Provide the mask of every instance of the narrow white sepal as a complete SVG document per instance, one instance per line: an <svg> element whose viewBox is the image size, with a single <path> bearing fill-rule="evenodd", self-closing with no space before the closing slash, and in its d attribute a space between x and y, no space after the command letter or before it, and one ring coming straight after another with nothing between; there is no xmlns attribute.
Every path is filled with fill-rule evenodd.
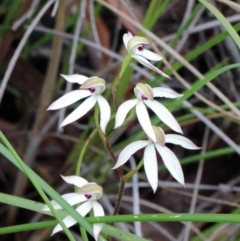
<svg viewBox="0 0 240 241"><path fill-rule="evenodd" d="M94 95L93 95L88 98L78 107L70 114L64 119L59 128L63 127L64 126L77 120L83 116L96 104L97 100L96 96Z"/></svg>
<svg viewBox="0 0 240 241"><path fill-rule="evenodd" d="M184 182L184 177L181 166L178 159L174 153L168 148L165 146L166 147L162 147L159 145L155 145L156 148L162 158L163 161L165 165L171 174L177 181L183 185L185 185Z"/></svg>
<svg viewBox="0 0 240 241"><path fill-rule="evenodd" d="M148 145L150 142L146 140L144 141L137 141L130 144L125 147L120 154L118 158L117 162L113 168L111 169L115 169L127 162L129 159L134 153Z"/></svg>
<svg viewBox="0 0 240 241"><path fill-rule="evenodd" d="M111 110L109 105L106 99L100 95L97 95L97 98L100 110L100 123L101 131L102 129L103 133L105 133L106 127L110 119L111 114Z"/></svg>
<svg viewBox="0 0 240 241"><path fill-rule="evenodd" d="M152 92L153 90L154 97L158 97L173 98L178 98L183 96L183 95L178 93L171 89L162 87L155 87L157 88L152 88Z"/></svg>
<svg viewBox="0 0 240 241"><path fill-rule="evenodd" d="M81 99L85 98L91 95L91 92L87 90L74 90L64 95L55 101L49 106L47 110L54 110L62 108L70 105Z"/></svg>
<svg viewBox="0 0 240 241"><path fill-rule="evenodd" d="M92 206L94 214L94 217L100 217L105 215L104 212L103 208L102 207L97 201L93 201L93 206ZM99 234L100 233L103 226L103 224L94 224L93 227L93 231L94 237L96 241L98 240Z"/></svg>
<svg viewBox="0 0 240 241"><path fill-rule="evenodd" d="M136 48L135 54L136 54L145 58L152 61L160 61L164 58L158 54L155 53L146 49L143 49L145 50L140 51Z"/></svg>
<svg viewBox="0 0 240 241"><path fill-rule="evenodd" d="M123 36L123 41L126 48L128 51L127 46L129 41L133 36L129 31L127 34L126 32Z"/></svg>
<svg viewBox="0 0 240 241"><path fill-rule="evenodd" d="M145 149L144 154L144 167L146 174L148 180L152 188L154 193L156 192L158 184L158 169L156 153L155 148L153 144L149 144Z"/></svg>
<svg viewBox="0 0 240 241"><path fill-rule="evenodd" d="M76 74L68 75L60 74L63 78L69 82L73 83L77 83L81 85L87 80L90 78L83 75Z"/></svg>
<svg viewBox="0 0 240 241"><path fill-rule="evenodd" d="M187 138L186 137L174 134L167 134L166 137L165 143L166 141L166 143L170 143L178 145L180 145L184 148L193 150L196 149L201 149L201 148L195 145L192 141Z"/></svg>
<svg viewBox="0 0 240 241"><path fill-rule="evenodd" d="M70 184L74 185L80 188L86 184L89 182L85 179L81 177L74 175L69 176L65 176L61 175L62 179L66 182Z"/></svg>
<svg viewBox="0 0 240 241"><path fill-rule="evenodd" d="M165 106L164 106L160 103L154 100L155 101L152 101L146 100L145 103L158 117L160 119L168 126L172 129L177 132L182 133L182 130L180 126L174 117Z"/></svg>
<svg viewBox="0 0 240 241"><path fill-rule="evenodd" d="M92 207L92 201L88 201L80 205L76 210L82 217L86 216L87 212L88 214ZM66 216L63 220L63 221L67 228L68 228L72 226L78 222L71 216L70 215ZM60 224L56 225L52 232L51 236L58 232L62 230L62 228Z"/></svg>
<svg viewBox="0 0 240 241"><path fill-rule="evenodd" d="M128 113L139 101L138 99L131 99L133 100L129 100L121 104L118 109L115 117L115 124L114 128L116 128L122 125L126 117L126 116Z"/></svg>
<svg viewBox="0 0 240 241"><path fill-rule="evenodd" d="M136 113L140 124L147 135L155 144L156 142L156 137L154 132L152 126L149 116L149 115L143 102L142 101L138 101L140 102L136 105Z"/></svg>
<svg viewBox="0 0 240 241"><path fill-rule="evenodd" d="M160 70L150 63L148 60L141 56L135 54L131 56L133 57L131 58L134 58L143 65L151 69L161 75L165 77L170 79L170 77Z"/></svg>
<svg viewBox="0 0 240 241"><path fill-rule="evenodd" d="M76 193L70 193L62 195L61 196L62 198L72 206L79 203L86 201L87 201L87 197L86 199L85 195L80 194ZM58 210L63 208L54 200L52 200L51 203L55 210ZM42 211L50 211L49 207L46 204L42 209Z"/></svg>

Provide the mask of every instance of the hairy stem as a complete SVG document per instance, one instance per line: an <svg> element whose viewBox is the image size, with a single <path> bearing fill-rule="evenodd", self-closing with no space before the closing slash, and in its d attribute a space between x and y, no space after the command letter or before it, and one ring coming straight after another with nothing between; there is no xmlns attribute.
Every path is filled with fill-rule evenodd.
<svg viewBox="0 0 240 241"><path fill-rule="evenodd" d="M119 84L120 80L128 66L131 60L131 56L129 55L127 55L124 60L122 64L122 65L119 75L114 79L112 87L112 94L115 108L117 111L118 106L117 99L117 87Z"/></svg>
<svg viewBox="0 0 240 241"><path fill-rule="evenodd" d="M95 112L95 120L96 126L98 130L99 135L103 142L105 147L111 158L114 163L115 165L117 161L117 160L111 147L109 143L108 139L102 131L100 127L98 119L99 113L99 109L96 105ZM124 192L125 182L125 181L122 168L120 166L117 170L119 177L120 181L120 185L117 199L115 205L113 215L117 215L119 211L121 204L122 197Z"/></svg>

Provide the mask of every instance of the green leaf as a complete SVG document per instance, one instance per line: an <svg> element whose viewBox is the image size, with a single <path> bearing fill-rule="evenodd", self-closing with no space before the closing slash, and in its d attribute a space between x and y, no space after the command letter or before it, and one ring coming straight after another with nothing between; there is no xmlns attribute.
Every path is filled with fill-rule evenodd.
<svg viewBox="0 0 240 241"><path fill-rule="evenodd" d="M215 17L219 20L229 33L235 42L239 49L240 47L240 38L238 34L233 27L229 22L222 14L217 8L210 3L204 0L199 0Z"/></svg>
<svg viewBox="0 0 240 241"><path fill-rule="evenodd" d="M226 66L211 72L205 75L204 79L197 80L192 86L192 88L188 90L186 90L181 98L175 101L175 105L177 106L185 100L189 98L198 90L204 86L209 82L211 81L218 76L223 73L231 69L240 67L240 64L238 63L236 64L234 64Z"/></svg>
<svg viewBox="0 0 240 241"><path fill-rule="evenodd" d="M92 235L93 235L92 228L86 220L76 212L76 210L65 201L56 191L52 188L39 176L30 168L26 165L23 162L22 164L29 174L30 173L35 180L42 189L53 199L58 203L75 219ZM18 162L12 154L6 147L1 144L0 145L0 153L1 153L13 164L19 169L22 171L24 171ZM0 138L6 142L7 141L3 134L0 131Z"/></svg>

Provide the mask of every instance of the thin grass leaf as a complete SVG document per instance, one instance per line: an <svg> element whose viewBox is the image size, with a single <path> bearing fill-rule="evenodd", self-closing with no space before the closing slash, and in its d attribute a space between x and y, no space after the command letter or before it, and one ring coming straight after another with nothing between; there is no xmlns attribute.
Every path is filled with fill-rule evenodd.
<svg viewBox="0 0 240 241"><path fill-rule="evenodd" d="M219 20L229 33L230 35L233 39L238 47L239 49L240 47L240 38L238 34L233 27L229 22L222 14L217 8L210 3L204 0L199 0L215 17Z"/></svg>

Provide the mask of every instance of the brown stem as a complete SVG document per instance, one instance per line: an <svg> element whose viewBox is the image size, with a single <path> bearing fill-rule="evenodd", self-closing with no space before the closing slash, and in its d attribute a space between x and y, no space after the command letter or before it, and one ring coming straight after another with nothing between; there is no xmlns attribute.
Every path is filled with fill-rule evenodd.
<svg viewBox="0 0 240 241"><path fill-rule="evenodd" d="M121 167L120 166L117 170L120 180L120 185L117 199L115 205L113 215L117 215L119 212L119 211L121 204L122 197L124 193L125 183L125 179L123 173L123 171ZM117 160L112 150L108 141L108 138L105 138L104 142L105 148L106 148L114 163L115 165L117 161Z"/></svg>
<svg viewBox="0 0 240 241"><path fill-rule="evenodd" d="M112 95L114 103L114 106L116 110L118 109L117 96L117 87L119 80L119 76L114 80L112 88Z"/></svg>
<svg viewBox="0 0 240 241"><path fill-rule="evenodd" d="M98 120L99 110L99 109L96 105L95 110L94 116L95 118L95 123L98 130L99 135L103 142L106 149L114 163L115 165L117 162L117 160L109 143L109 140L102 131L99 124ZM113 213L114 215L118 214L120 207L122 198L124 191L125 183L125 179L123 173L123 171L121 167L120 166L117 170L120 180L120 186L117 200L115 204L114 213Z"/></svg>

